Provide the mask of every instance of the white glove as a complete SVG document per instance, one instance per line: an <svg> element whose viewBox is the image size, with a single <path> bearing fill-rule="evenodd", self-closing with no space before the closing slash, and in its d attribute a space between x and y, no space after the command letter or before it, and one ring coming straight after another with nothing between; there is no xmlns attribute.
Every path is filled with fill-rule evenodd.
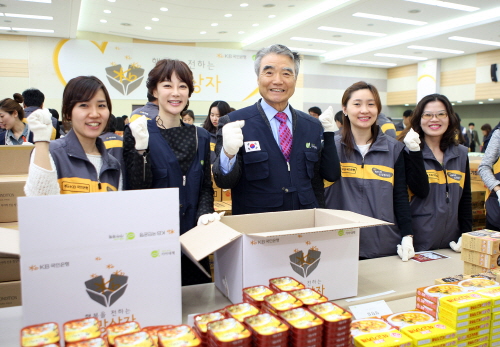
<svg viewBox="0 0 500 347"><path fill-rule="evenodd" d="M498 198L499 204L500 206L500 190L497 190L496 193Z"/></svg>
<svg viewBox="0 0 500 347"><path fill-rule="evenodd" d="M460 237L456 243L453 241L450 242L450 247L456 252L460 253L461 251L462 245L461 247L462 241L462 237Z"/></svg>
<svg viewBox="0 0 500 347"><path fill-rule="evenodd" d="M243 136L241 128L244 126L245 122L244 120L240 120L226 124L222 129L223 141L223 148L227 155L233 156L237 154L239 148L243 146Z"/></svg>
<svg viewBox="0 0 500 347"><path fill-rule="evenodd" d="M319 117L319 119L324 129L324 132L334 132L338 130L339 130L335 122L334 118L334 114L332 106L329 106Z"/></svg>
<svg viewBox="0 0 500 347"><path fill-rule="evenodd" d="M136 142L135 145L136 150L146 150L148 147L149 138L149 134L147 126L147 119L144 115L132 121L129 125Z"/></svg>
<svg viewBox="0 0 500 347"><path fill-rule="evenodd" d="M38 109L31 113L27 118L28 125L29 129L33 134L33 142L50 142L53 129L52 122L52 115L48 109Z"/></svg>
<svg viewBox="0 0 500 347"><path fill-rule="evenodd" d="M206 225L210 223L210 222L219 221L222 219L220 218L224 216L225 212L219 212L221 213L215 212L214 213L201 215L198 220L197 224L198 226L202 225Z"/></svg>
<svg viewBox="0 0 500 347"><path fill-rule="evenodd" d="M397 252L400 257L401 257L402 261L407 261L415 256L415 253L413 245L413 237L409 236L406 236L402 238L401 245L397 245Z"/></svg>
<svg viewBox="0 0 500 347"><path fill-rule="evenodd" d="M416 132L411 128L410 130L405 137L404 140L405 145L407 146L410 151L420 151L420 145L421 141L417 132Z"/></svg>

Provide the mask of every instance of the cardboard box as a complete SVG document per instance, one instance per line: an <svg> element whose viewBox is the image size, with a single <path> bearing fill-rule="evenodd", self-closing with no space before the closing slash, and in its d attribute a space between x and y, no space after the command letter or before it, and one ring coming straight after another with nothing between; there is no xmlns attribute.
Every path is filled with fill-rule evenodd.
<svg viewBox="0 0 500 347"><path fill-rule="evenodd" d="M232 201L231 189L222 189L222 201Z"/></svg>
<svg viewBox="0 0 500 347"><path fill-rule="evenodd" d="M482 157L469 156L469 165L471 181L476 182L482 182L481 176L478 173L478 168L482 160Z"/></svg>
<svg viewBox="0 0 500 347"><path fill-rule="evenodd" d="M19 244L19 233L17 230L2 228L0 228L0 282L15 281L20 281L20 262L19 257L20 253Z"/></svg>
<svg viewBox="0 0 500 347"><path fill-rule="evenodd" d="M6 223L0 223L0 228L5 228L9 229L18 230L19 228L18 222L10 222Z"/></svg>
<svg viewBox="0 0 500 347"><path fill-rule="evenodd" d="M214 210L217 212L225 212L225 216L227 216L231 215L232 211L232 206L231 201L214 201Z"/></svg>
<svg viewBox="0 0 500 347"><path fill-rule="evenodd" d="M24 187L27 179L27 175L0 175L0 222L17 222L18 218L17 211L17 197L25 196L24 191ZM7 165L0 165L1 166L9 166Z"/></svg>
<svg viewBox="0 0 500 347"><path fill-rule="evenodd" d="M469 262L464 262L464 274L467 275L472 275L481 273L485 272L489 270L495 270L493 269L485 268L484 266L480 266Z"/></svg>
<svg viewBox="0 0 500 347"><path fill-rule="evenodd" d="M462 234L462 248L474 251L488 254L493 255L500 253L500 232L493 231L485 229L467 233Z"/></svg>
<svg viewBox="0 0 500 347"><path fill-rule="evenodd" d="M0 308L10 307L17 306L22 306L21 295L21 281L12 281L10 282L0 282Z"/></svg>
<svg viewBox="0 0 500 347"><path fill-rule="evenodd" d="M488 269L491 269L499 266L500 258L500 254L492 255L484 253L472 251L467 249L462 249L461 255L461 259L465 262L471 263Z"/></svg>
<svg viewBox="0 0 500 347"><path fill-rule="evenodd" d="M214 187L213 190L214 188L214 202L218 202L222 201L222 190L223 189L219 188Z"/></svg>
<svg viewBox="0 0 500 347"><path fill-rule="evenodd" d="M30 157L31 153L34 148L34 145L18 145L12 146L0 146L0 163L3 163L0 166L0 175L27 175L29 166Z"/></svg>
<svg viewBox="0 0 500 347"><path fill-rule="evenodd" d="M378 225L390 225L390 223L347 211L323 209L303 210L253 214L224 217L220 221L201 227L194 228L179 237L184 252L197 261L214 252L215 282L218 289L234 303L242 302L242 288L258 285L267 285L269 279L284 276L292 277L333 300L357 295L359 243L359 228Z"/></svg>

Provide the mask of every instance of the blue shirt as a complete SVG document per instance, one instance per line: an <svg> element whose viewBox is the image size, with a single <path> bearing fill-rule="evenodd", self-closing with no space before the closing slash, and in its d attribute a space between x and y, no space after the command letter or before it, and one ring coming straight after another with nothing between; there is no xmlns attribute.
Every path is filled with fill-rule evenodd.
<svg viewBox="0 0 500 347"><path fill-rule="evenodd" d="M261 99L260 103L263 110L270 124L273 136L279 146L279 130L280 122L274 116L279 112L274 108L266 103L264 99ZM220 166L223 173L225 174L229 173L232 169L234 165L237 155L236 155L230 160L222 148L220 155ZM293 136L292 117L290 110L289 103L283 111L287 116L287 121L286 123L290 130Z"/></svg>

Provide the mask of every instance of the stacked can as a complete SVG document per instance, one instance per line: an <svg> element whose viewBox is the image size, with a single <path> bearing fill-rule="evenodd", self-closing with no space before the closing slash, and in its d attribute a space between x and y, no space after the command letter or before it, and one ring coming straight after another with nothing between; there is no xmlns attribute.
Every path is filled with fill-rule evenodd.
<svg viewBox="0 0 500 347"><path fill-rule="evenodd" d="M158 332L158 339L159 347L178 347L176 346L197 347L202 346L202 341L194 329L187 325L180 325L167 329L163 329Z"/></svg>
<svg viewBox="0 0 500 347"><path fill-rule="evenodd" d="M323 347L347 347L351 345L350 332L350 326L352 319L352 314L334 303L327 302L307 307L313 312L313 313L324 321L323 328Z"/></svg>
<svg viewBox="0 0 500 347"><path fill-rule="evenodd" d="M116 336L114 340L114 346L117 347L154 347L154 343L152 338L148 332L144 331L141 331L132 333Z"/></svg>
<svg viewBox="0 0 500 347"><path fill-rule="evenodd" d="M260 312L259 308L256 307L249 303L244 302L246 303L242 303L234 305L227 306L225 309L227 319L228 318L234 318L236 319L240 322L244 322L245 318L259 314Z"/></svg>
<svg viewBox="0 0 500 347"><path fill-rule="evenodd" d="M208 347L252 347L252 341L251 332L244 324L233 318L227 318L225 319L208 323Z"/></svg>
<svg viewBox="0 0 500 347"><path fill-rule="evenodd" d="M275 292L288 292L300 289L304 289L305 285L302 283L291 277L285 276L287 277L282 277L270 279L269 284L270 284L269 288Z"/></svg>
<svg viewBox="0 0 500 347"><path fill-rule="evenodd" d="M439 299L442 297L455 294L466 293L469 291L461 287L456 284L440 284L419 288L417 289L416 298L416 308L429 314L436 318L437 318Z"/></svg>
<svg viewBox="0 0 500 347"><path fill-rule="evenodd" d="M323 320L304 307L301 307L287 311L279 313L279 315L287 324L290 330L289 340L289 347L321 347L323 339Z"/></svg>
<svg viewBox="0 0 500 347"><path fill-rule="evenodd" d="M282 312L290 310L303 306L302 302L298 299L292 295L287 292L279 292L265 297L262 307L262 312L265 312L277 315Z"/></svg>
<svg viewBox="0 0 500 347"><path fill-rule="evenodd" d="M59 346L60 338L59 327L57 323L51 322L41 324L28 326L23 328L20 333L21 341L21 346L24 347L40 346L45 345L54 344L55 346Z"/></svg>
<svg viewBox="0 0 500 347"><path fill-rule="evenodd" d="M274 294L274 292L269 288L265 286L261 285L257 286L249 287L243 289L243 301L251 304L260 309L264 300L264 297L268 295Z"/></svg>
<svg viewBox="0 0 500 347"><path fill-rule="evenodd" d="M225 315L223 311L213 311L215 312L206 313L194 316L194 328L198 335L201 339L204 347L208 345L208 323L215 321L221 320L225 318Z"/></svg>
<svg viewBox="0 0 500 347"><path fill-rule="evenodd" d="M461 347L470 346L483 345L488 346L490 335L491 307L491 299L483 297L476 293L472 292L470 293L453 295L440 298L439 305L439 320L445 324L456 329L457 346Z"/></svg>
<svg viewBox="0 0 500 347"><path fill-rule="evenodd" d="M72 343L66 344L66 347L108 347L108 345L105 340L104 338L100 337L96 338L79 342ZM48 347L53 347L51 346L45 346Z"/></svg>
<svg viewBox="0 0 500 347"><path fill-rule="evenodd" d="M107 337L107 341L109 346L115 346L115 338L119 336L133 333L141 331L140 325L137 322L133 321L132 322L120 323L111 325L106 328Z"/></svg>
<svg viewBox="0 0 500 347"><path fill-rule="evenodd" d="M322 303L327 302L328 300L329 299L316 291L312 289L306 288L302 289L300 289L291 291L290 294L297 298L306 306L316 305Z"/></svg>
<svg viewBox="0 0 500 347"><path fill-rule="evenodd" d="M254 343L254 347L288 347L289 335L289 329L287 325L277 317L268 313L263 313L251 317L245 318L245 323L249 328L252 333L252 338Z"/></svg>
<svg viewBox="0 0 500 347"><path fill-rule="evenodd" d="M490 337L489 346L500 346L500 287L497 287L481 289L476 291L480 296L491 299L491 310L490 333Z"/></svg>
<svg viewBox="0 0 500 347"><path fill-rule="evenodd" d="M175 327L174 325L162 325L160 326L150 326L142 328L141 332L142 331L144 331L150 334L151 338L153 339L154 345L156 347L160 346L159 345L158 338L158 331Z"/></svg>

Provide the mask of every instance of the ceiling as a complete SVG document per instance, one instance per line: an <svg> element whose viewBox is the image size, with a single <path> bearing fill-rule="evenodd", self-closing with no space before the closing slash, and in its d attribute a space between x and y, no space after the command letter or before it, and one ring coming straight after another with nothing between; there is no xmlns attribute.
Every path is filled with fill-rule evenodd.
<svg viewBox="0 0 500 347"><path fill-rule="evenodd" d="M349 65L376 66L358 62L363 61L397 65L383 65L378 67L388 67L412 64L418 61L399 57L377 56L388 54L403 55L424 60L446 58L491 50L500 49L500 2L496 0L451 0L447 2L434 0L417 0L424 3L403 0L181 0L0 0L0 34L27 35L69 38L77 38L77 30L116 35L146 40L177 42L232 42L240 45L243 50L255 50L274 43L280 43L294 48L304 55L318 56L326 63ZM400 18L428 23L423 25L411 25L352 16L358 12ZM319 30L322 26L384 34L380 37L369 36L350 33ZM474 6L480 8L472 12L435 6L428 3L450 4ZM418 48L407 48L412 45L456 50L464 52L459 54L429 51ZM490 45L449 40L453 36L493 41ZM54 20L19 18L6 14L21 14L51 16ZM23 28L50 30L54 32L24 32ZM292 36L312 40L316 42L292 40ZM344 45L323 41L338 41ZM311 48L319 52L308 52ZM249 5L242 8L242 2ZM33 2L43 1L51 3Z"/></svg>

